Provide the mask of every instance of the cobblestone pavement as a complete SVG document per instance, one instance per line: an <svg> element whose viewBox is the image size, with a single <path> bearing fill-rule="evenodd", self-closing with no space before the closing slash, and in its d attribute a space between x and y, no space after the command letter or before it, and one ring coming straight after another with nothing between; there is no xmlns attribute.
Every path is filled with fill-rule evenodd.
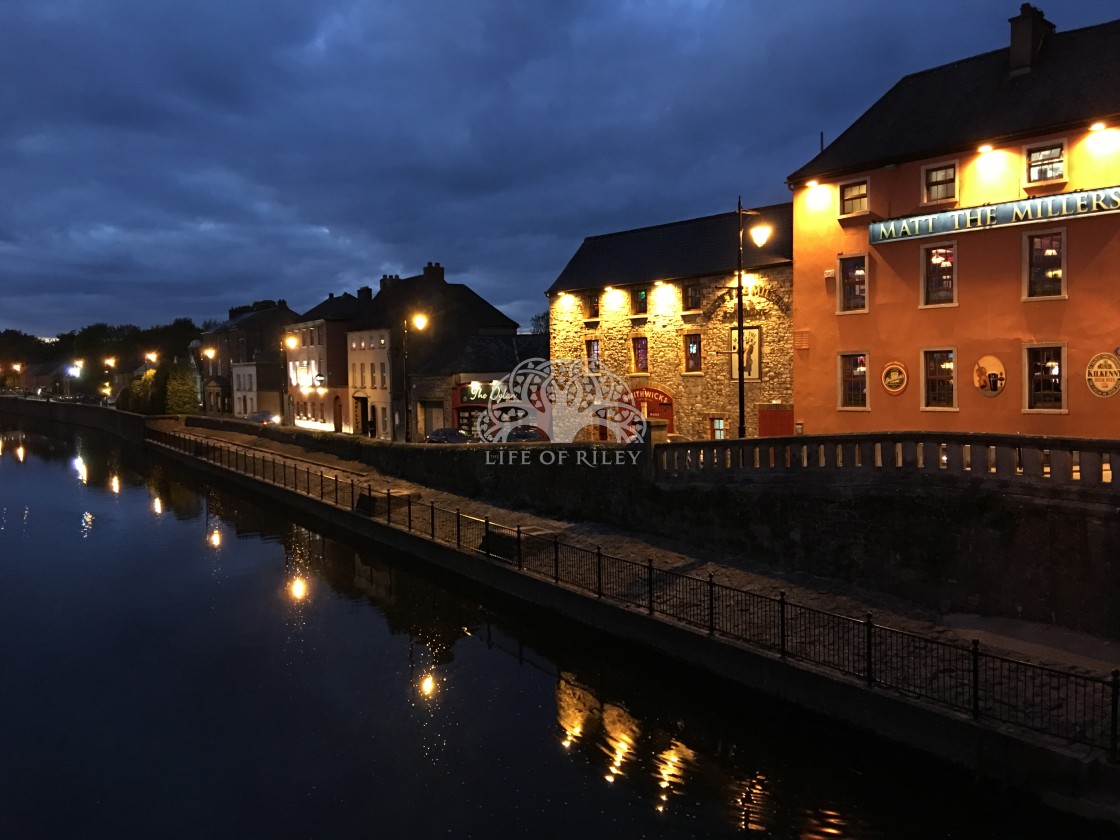
<svg viewBox="0 0 1120 840"><path fill-rule="evenodd" d="M707 580L709 573L717 584L775 598L784 590L787 601L819 611L862 619L870 612L876 624L944 641L966 643L977 637L986 650L1041 664L1068 667L1103 676L1120 663L1120 643L1034 623L969 616L941 616L931 610L883 593L874 592L830 579L783 573L729 554L701 549L681 541L664 539L592 522L571 522L511 509L485 500L469 498L383 475L368 465L282 443L251 434L186 426L172 420L159 420L153 425L157 428L225 442L305 463L329 477L336 475L369 485L379 494L388 490L478 519L489 517L492 523L558 536L561 542L645 565L651 560L655 569L672 571Z"/></svg>

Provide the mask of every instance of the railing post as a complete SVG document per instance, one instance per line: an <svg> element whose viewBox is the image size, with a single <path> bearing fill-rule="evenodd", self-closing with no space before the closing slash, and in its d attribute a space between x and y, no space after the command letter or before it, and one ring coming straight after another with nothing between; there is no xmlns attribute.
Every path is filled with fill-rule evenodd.
<svg viewBox="0 0 1120 840"><path fill-rule="evenodd" d="M522 538L521 528L520 524L516 526L516 553L518 570L523 570Z"/></svg>
<svg viewBox="0 0 1120 840"><path fill-rule="evenodd" d="M351 477L350 484L350 506L352 510L356 506L356 491L355 480ZM369 514L372 519L373 512L372 505L372 495L370 495L370 505L371 509Z"/></svg>
<svg viewBox="0 0 1120 840"><path fill-rule="evenodd" d="M780 656L785 657L787 653L786 607L786 598L784 590L779 592L779 646Z"/></svg>
<svg viewBox="0 0 1120 840"><path fill-rule="evenodd" d="M596 550L596 593L598 598L602 598L602 556L601 547L597 545Z"/></svg>
<svg viewBox="0 0 1120 840"><path fill-rule="evenodd" d="M1120 746L1120 731L1117 730L1120 723L1120 669L1114 669L1111 673L1111 724L1110 761L1116 763L1118 759L1118 746Z"/></svg>
<svg viewBox="0 0 1120 840"><path fill-rule="evenodd" d="M386 494L386 524L391 524L391 495L390 490L388 487L385 492Z"/></svg>
<svg viewBox="0 0 1120 840"><path fill-rule="evenodd" d="M456 507L456 548L461 550L461 516L460 509Z"/></svg>
<svg viewBox="0 0 1120 840"><path fill-rule="evenodd" d="M648 613L652 616L654 613L654 592L653 581L654 573L652 556L647 559L647 605Z"/></svg>
<svg viewBox="0 0 1120 840"><path fill-rule="evenodd" d="M410 492L406 497L407 521L407 529L410 533L412 530L412 498Z"/></svg>
<svg viewBox="0 0 1120 840"><path fill-rule="evenodd" d="M436 540L435 523L436 518L435 513L434 501L430 501L430 537L433 542Z"/></svg>
<svg viewBox="0 0 1120 840"><path fill-rule="evenodd" d="M320 500L322 500L324 495L324 476L322 468L320 471Z"/></svg>
<svg viewBox="0 0 1120 840"><path fill-rule="evenodd" d="M872 619L872 614L869 612L865 614L864 626L865 624L865 668L866 672L865 676L867 687L874 687L874 676L872 660L873 656L873 635L874 625Z"/></svg>
<svg viewBox="0 0 1120 840"><path fill-rule="evenodd" d="M336 474L334 477L334 503L337 507L339 503L339 494L338 490L339 486L339 476Z"/></svg>
<svg viewBox="0 0 1120 840"><path fill-rule="evenodd" d="M487 515L484 520L484 537L483 544L485 547L485 552L487 557L491 557L490 536L490 520Z"/></svg>
<svg viewBox="0 0 1120 840"><path fill-rule="evenodd" d="M980 715L979 676L980 672L979 665L979 639L973 639L970 646L971 666L971 696L972 714L975 719L979 719Z"/></svg>
<svg viewBox="0 0 1120 840"><path fill-rule="evenodd" d="M554 582L554 583L558 583L559 579L559 569L560 549L558 536L554 534L553 547Z"/></svg>
<svg viewBox="0 0 1120 840"><path fill-rule="evenodd" d="M715 630L714 603L714 581L713 574L709 572L708 577L708 636L714 636Z"/></svg>

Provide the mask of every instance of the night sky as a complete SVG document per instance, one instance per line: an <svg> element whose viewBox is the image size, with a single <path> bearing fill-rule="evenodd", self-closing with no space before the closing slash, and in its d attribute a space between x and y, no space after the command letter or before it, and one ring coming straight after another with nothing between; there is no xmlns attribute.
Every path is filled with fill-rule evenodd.
<svg viewBox="0 0 1120 840"><path fill-rule="evenodd" d="M1019 0L939 0L935 4L853 0L72 0L2 0L0 15L0 326L48 337L100 321L146 327L179 318L224 319L229 307L264 298L284 298L297 311L390 274L416 275L427 261L441 261L450 281L466 283L523 325L548 305L543 293L586 236L733 210L739 193L747 206L789 200L785 178L846 127L903 75L1006 46ZM1038 0L1060 32L1120 17L1117 0ZM933 108L953 108L953 92L948 92Z"/></svg>

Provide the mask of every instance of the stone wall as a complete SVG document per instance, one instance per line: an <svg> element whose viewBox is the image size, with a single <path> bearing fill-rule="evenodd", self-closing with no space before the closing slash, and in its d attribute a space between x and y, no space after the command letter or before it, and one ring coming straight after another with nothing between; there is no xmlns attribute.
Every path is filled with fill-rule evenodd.
<svg viewBox="0 0 1120 840"><path fill-rule="evenodd" d="M733 277L715 276L694 280L702 289L699 309L684 310L684 286L674 282L649 288L648 312L642 316L631 314L629 288L602 292L599 318L586 318L585 297L571 294L553 296L550 305L550 351L552 358L586 358L588 340L598 340L602 364L626 380L631 389L654 388L671 396L674 409L674 432L692 440L712 437L712 419L722 419L727 437L735 436L738 420L737 356L731 352L733 331L737 324L737 291ZM745 422L748 436L758 435L758 403L792 403L792 268L783 266L751 275L744 300L744 329L761 328L761 351L755 350L754 361L760 365L758 381L747 377L745 385ZM685 371L685 335L700 333L702 349L702 372ZM636 337L648 338L648 373L635 373L632 341Z"/></svg>
<svg viewBox="0 0 1120 840"><path fill-rule="evenodd" d="M128 441L139 443L144 440L145 419L142 415L94 405L62 401L0 397L0 421L22 431L46 434L51 423L57 423L94 429Z"/></svg>

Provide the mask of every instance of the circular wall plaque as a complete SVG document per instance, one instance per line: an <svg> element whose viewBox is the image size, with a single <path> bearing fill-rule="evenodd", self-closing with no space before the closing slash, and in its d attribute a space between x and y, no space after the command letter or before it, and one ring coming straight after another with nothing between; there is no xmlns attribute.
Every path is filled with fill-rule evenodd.
<svg viewBox="0 0 1120 840"><path fill-rule="evenodd" d="M980 358L974 368L974 385L981 394L987 397L995 397L1003 391L1006 383L1006 375L1004 366L998 357L987 355Z"/></svg>
<svg viewBox="0 0 1120 840"><path fill-rule="evenodd" d="M1086 369L1086 382L1089 389L1093 394L1099 397L1111 397L1120 391L1120 357L1112 353L1106 352L1095 355L1089 362Z"/></svg>
<svg viewBox="0 0 1120 840"><path fill-rule="evenodd" d="M887 363L884 367L881 378L882 385L888 394L895 395L901 394L906 389L908 382L908 375L907 370L904 364L898 361L892 361Z"/></svg>

